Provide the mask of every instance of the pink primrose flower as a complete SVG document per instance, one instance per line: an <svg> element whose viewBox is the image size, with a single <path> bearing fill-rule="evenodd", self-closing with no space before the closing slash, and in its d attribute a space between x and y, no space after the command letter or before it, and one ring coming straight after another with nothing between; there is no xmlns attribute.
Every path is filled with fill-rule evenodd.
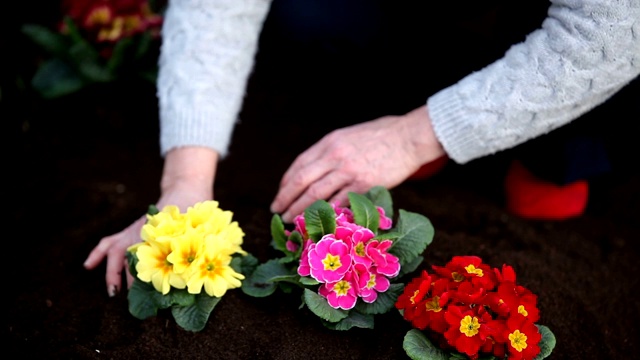
<svg viewBox="0 0 640 360"><path fill-rule="evenodd" d="M385 214L385 212L383 208L379 206L376 206L378 212L380 216L379 227L379 229L383 230L387 230L391 228L392 226L392 220L388 217Z"/></svg>
<svg viewBox="0 0 640 360"><path fill-rule="evenodd" d="M350 253L349 248L345 242L335 238L334 234L326 234L321 240L316 243L314 248L309 250L308 254L311 276L318 281L327 283L336 282L342 279L351 266L352 260Z"/></svg>
<svg viewBox="0 0 640 360"><path fill-rule="evenodd" d="M290 240L287 240L285 246L286 244L286 249L291 252L295 252L298 250L299 246L300 245Z"/></svg>
<svg viewBox="0 0 640 360"><path fill-rule="evenodd" d="M357 292L357 288L356 277L353 271L350 271L345 274L344 278L336 282L326 283L320 286L319 290L319 294L327 299L330 306L336 309L340 308L346 310L352 309L355 305L358 297Z"/></svg>
<svg viewBox="0 0 640 360"><path fill-rule="evenodd" d="M392 244L392 241L388 240L379 241L373 240L366 245L366 254L372 259L378 273L390 277L394 277L399 274L400 268L399 259L393 255L386 252Z"/></svg>
<svg viewBox="0 0 640 360"><path fill-rule="evenodd" d="M295 226L295 230L299 232L302 236L303 239L308 239L308 233L307 233L305 220L303 214L300 214L295 217L293 221Z"/></svg>
<svg viewBox="0 0 640 360"><path fill-rule="evenodd" d="M309 251L315 248L316 244L311 240L307 240L304 244L303 250L301 254L300 262L299 266L297 270L300 276L309 276L311 268L309 262Z"/></svg>
<svg viewBox="0 0 640 360"><path fill-rule="evenodd" d="M374 302L377 298L378 293L386 292L390 286L390 282L388 278L378 273L374 267L368 268L361 264L354 264L354 270L357 274L358 284L358 294L365 302L370 303Z"/></svg>

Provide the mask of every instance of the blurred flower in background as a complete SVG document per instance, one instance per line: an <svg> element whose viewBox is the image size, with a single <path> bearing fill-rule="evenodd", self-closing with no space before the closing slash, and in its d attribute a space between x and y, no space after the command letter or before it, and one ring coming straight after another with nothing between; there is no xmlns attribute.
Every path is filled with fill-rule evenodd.
<svg viewBox="0 0 640 360"><path fill-rule="evenodd" d="M27 24L22 27L22 32L42 48L46 53L39 65L31 81L33 88L46 98L55 98L79 91L89 85L99 83L108 83L123 79L142 79L155 83L157 72L157 63L160 41L160 29L162 24L164 5L148 0L62 0L60 5L63 16L55 29L37 24Z"/></svg>

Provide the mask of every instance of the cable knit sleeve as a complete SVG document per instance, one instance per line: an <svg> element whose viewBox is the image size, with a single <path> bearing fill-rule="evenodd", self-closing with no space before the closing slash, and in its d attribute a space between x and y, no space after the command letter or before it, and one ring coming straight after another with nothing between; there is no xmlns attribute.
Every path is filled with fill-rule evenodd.
<svg viewBox="0 0 640 360"><path fill-rule="evenodd" d="M552 0L547 17L540 28L532 33L522 42L511 47L503 58L481 70L467 76L457 83L431 96L427 102L436 135L451 158L459 164L512 147L566 124L605 101L640 74L640 0Z"/></svg>
<svg viewBox="0 0 640 360"><path fill-rule="evenodd" d="M162 41L157 88L160 110L160 144L163 157L171 148L189 145L210 147L218 151L221 157L226 156L231 136L242 102L248 77L252 69L260 31L270 5L268 0L171 0L166 10L162 32Z"/></svg>

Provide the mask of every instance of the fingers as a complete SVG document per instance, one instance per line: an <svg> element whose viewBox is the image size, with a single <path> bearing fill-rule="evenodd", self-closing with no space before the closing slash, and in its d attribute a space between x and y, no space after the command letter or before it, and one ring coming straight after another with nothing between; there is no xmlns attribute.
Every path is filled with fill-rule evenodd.
<svg viewBox="0 0 640 360"><path fill-rule="evenodd" d="M122 278L121 273L124 267L125 261L123 252L118 250L113 252L107 259L107 265L106 274L105 278L107 286L107 291L110 297L114 296L120 291ZM117 255L122 252L122 257Z"/></svg>
<svg viewBox="0 0 640 360"><path fill-rule="evenodd" d="M282 216L283 221L287 222L291 222L296 215L303 213L304 209L311 205L314 201L321 199L328 199L339 190L345 188L349 183L350 178L344 174L333 171L317 180L307 187L308 188L292 201L292 203L286 209L286 210ZM284 192L287 190L283 188L282 191Z"/></svg>
<svg viewBox="0 0 640 360"><path fill-rule="evenodd" d="M334 164L328 161L308 162L304 159L299 161L297 160L292 164L287 173L283 178L278 192L271 205L271 211L275 213L280 213L290 208L294 201L304 195L315 197L331 196L336 189L330 189L330 184L317 184L318 180L326 177L332 171ZM298 215L293 212L293 216ZM314 185L311 189L312 184Z"/></svg>

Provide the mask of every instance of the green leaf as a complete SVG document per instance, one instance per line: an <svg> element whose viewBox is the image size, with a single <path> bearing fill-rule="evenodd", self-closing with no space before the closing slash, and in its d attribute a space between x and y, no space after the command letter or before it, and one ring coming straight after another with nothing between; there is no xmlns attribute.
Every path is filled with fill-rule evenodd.
<svg viewBox="0 0 640 360"><path fill-rule="evenodd" d="M196 294L191 294L185 289L178 289L172 288L170 292L166 295L167 299L167 307L175 305L182 306L188 306L194 304L196 298Z"/></svg>
<svg viewBox="0 0 640 360"><path fill-rule="evenodd" d="M65 57L69 46L69 43L63 35L57 32L52 31L44 26L32 24L27 24L22 26L21 31L35 43L53 56L61 58Z"/></svg>
<svg viewBox="0 0 640 360"><path fill-rule="evenodd" d="M160 211L155 204L152 204L148 206L147 214L150 215L155 215L159 213Z"/></svg>
<svg viewBox="0 0 640 360"><path fill-rule="evenodd" d="M137 275L136 265L138 261L137 255L128 251L126 253L126 257L130 274L136 279Z"/></svg>
<svg viewBox="0 0 640 360"><path fill-rule="evenodd" d="M392 231L384 233L384 232L377 235L372 239L379 240L390 240L394 241L403 236L404 235L396 231Z"/></svg>
<svg viewBox="0 0 640 360"><path fill-rule="evenodd" d="M189 306L175 306L171 309L173 317L179 326L188 331L196 332L201 330L205 327L211 312L221 299L221 298L209 296L205 293L202 293L195 297L195 302Z"/></svg>
<svg viewBox="0 0 640 360"><path fill-rule="evenodd" d="M335 233L336 223L335 219L336 217L335 211L329 203L323 200L318 200L304 210L305 225L308 235L312 240L317 241L321 239L323 235Z"/></svg>
<svg viewBox="0 0 640 360"><path fill-rule="evenodd" d="M232 259L230 265L234 271L235 271L246 276L254 272L258 264L258 259L253 255L248 253L247 255L240 255L236 254Z"/></svg>
<svg viewBox="0 0 640 360"><path fill-rule="evenodd" d="M422 263L425 257L421 256L417 256L417 257L413 259L413 261L408 263L401 267L401 270L397 278L400 278L415 271Z"/></svg>
<svg viewBox="0 0 640 360"><path fill-rule="evenodd" d="M241 288L244 293L250 296L257 297L265 297L274 293L277 288L277 283L271 280L274 278L286 275L291 275L291 271L289 270L281 263L276 259L271 259L265 263L261 264L256 267L254 272L247 276L243 282Z"/></svg>
<svg viewBox="0 0 640 360"><path fill-rule="evenodd" d="M351 209L354 215L355 223L371 230L375 234L377 234L379 230L380 215L372 202L365 196L351 191L348 195Z"/></svg>
<svg viewBox="0 0 640 360"><path fill-rule="evenodd" d="M86 84L80 76L65 62L58 58L44 62L38 69L32 79L31 83L35 90L39 92L44 98L56 98L73 93L83 88Z"/></svg>
<svg viewBox="0 0 640 360"><path fill-rule="evenodd" d="M303 285L308 286L312 286L320 284L317 280L311 277L301 277L300 279L300 283Z"/></svg>
<svg viewBox="0 0 640 360"><path fill-rule="evenodd" d="M137 47L134 55L134 59L139 59L143 57L148 52L153 40L153 37L149 31L146 31L139 37L137 43Z"/></svg>
<svg viewBox="0 0 640 360"><path fill-rule="evenodd" d="M311 290L305 288L304 293L304 301L309 309L315 314L321 318L327 321L332 322L337 322L345 318L349 315L349 312L341 309L335 309L331 307L325 298Z"/></svg>
<svg viewBox="0 0 640 360"><path fill-rule="evenodd" d="M300 276L297 274L290 274L292 275L288 275L276 276L271 278L270 281L275 282L285 282L300 286L302 286L300 280Z"/></svg>
<svg viewBox="0 0 640 360"><path fill-rule="evenodd" d="M540 360L545 358L549 356L552 352L556 344L556 340L555 336L551 330L547 327L543 325L536 325L541 335L541 339L538 345L540 348L540 353L533 360Z"/></svg>
<svg viewBox="0 0 640 360"><path fill-rule="evenodd" d="M389 191L385 187L381 186L375 186L368 191L365 195L375 206L379 206L383 208L386 216L392 219L394 214L393 209L393 204L391 195Z"/></svg>
<svg viewBox="0 0 640 360"><path fill-rule="evenodd" d="M143 282L137 278L136 278L128 292L129 312L135 317L139 319L145 319L156 315L159 308L157 300L158 300L158 295L162 296L151 284Z"/></svg>
<svg viewBox="0 0 640 360"><path fill-rule="evenodd" d="M434 229L428 218L420 214L406 211L401 209L399 212L399 218L397 226L397 231L403 235L395 241L389 250L390 253L396 256L400 259L400 263L402 267L413 262L417 256L419 256L433 240L434 233Z"/></svg>
<svg viewBox="0 0 640 360"><path fill-rule="evenodd" d="M441 349L433 345L429 339L418 329L411 329L406 334L403 341L403 348L408 356L413 360L449 360L449 356Z"/></svg>
<svg viewBox="0 0 640 360"><path fill-rule="evenodd" d="M398 298L402 293L404 289L404 284L391 284L389 289L385 292L379 293L377 299L372 303L358 302L355 308L360 312L364 314L381 314L385 313L394 308L396 302Z"/></svg>
<svg viewBox="0 0 640 360"><path fill-rule="evenodd" d="M284 224L281 218L278 214L273 214L271 221L271 235L273 240L274 248L281 251L286 251L286 245L287 237L285 233L285 229Z"/></svg>
<svg viewBox="0 0 640 360"><path fill-rule="evenodd" d="M126 37L121 39L116 43L110 56L106 64L106 68L109 73L117 73L118 70L125 62L127 51L129 49L134 45L133 37Z"/></svg>
<svg viewBox="0 0 640 360"><path fill-rule="evenodd" d="M360 313L356 311L350 311L348 316L336 323L324 322L322 323L328 328L334 330L348 330L354 327L369 329L374 329L374 316Z"/></svg>

